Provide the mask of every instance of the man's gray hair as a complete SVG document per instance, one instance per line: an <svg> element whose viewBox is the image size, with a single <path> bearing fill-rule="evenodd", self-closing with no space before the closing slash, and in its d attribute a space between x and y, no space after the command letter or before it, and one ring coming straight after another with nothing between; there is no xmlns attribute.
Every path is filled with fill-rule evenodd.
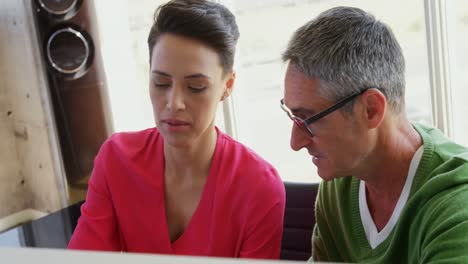
<svg viewBox="0 0 468 264"><path fill-rule="evenodd" d="M288 61L296 66L301 72L310 77L320 79L320 93L331 100L339 100L355 92L368 88L378 88L386 97L387 101L394 112L399 113L404 109L405 79L405 63L401 48L390 28L384 23L379 21L372 15L360 9L351 7L335 7L324 12L298 29L294 34L283 54L283 61ZM349 113L352 109L352 103L342 109Z"/></svg>

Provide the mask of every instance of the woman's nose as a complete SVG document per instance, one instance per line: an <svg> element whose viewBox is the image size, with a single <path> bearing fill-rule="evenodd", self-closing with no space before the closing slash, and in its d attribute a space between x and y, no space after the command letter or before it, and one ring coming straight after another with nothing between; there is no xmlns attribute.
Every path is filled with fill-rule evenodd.
<svg viewBox="0 0 468 264"><path fill-rule="evenodd" d="M171 111L174 112L182 110L186 109L185 108L185 100L183 90L178 87L174 86L169 93L167 99L167 103L166 107Z"/></svg>

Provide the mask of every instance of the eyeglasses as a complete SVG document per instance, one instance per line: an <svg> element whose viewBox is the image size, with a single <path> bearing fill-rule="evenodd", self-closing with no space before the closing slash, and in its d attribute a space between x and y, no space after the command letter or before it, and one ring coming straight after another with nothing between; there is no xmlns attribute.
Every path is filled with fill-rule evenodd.
<svg viewBox="0 0 468 264"><path fill-rule="evenodd" d="M354 93L347 97L339 101L335 104L321 112L309 118L305 119L305 120L299 117L295 116L292 112L284 103L284 99L280 100L281 107L287 114L292 121L299 127L303 129L307 130L311 137L315 135L314 134L309 126L311 124L328 115L342 107L347 103L364 93L369 89L364 89L364 90Z"/></svg>

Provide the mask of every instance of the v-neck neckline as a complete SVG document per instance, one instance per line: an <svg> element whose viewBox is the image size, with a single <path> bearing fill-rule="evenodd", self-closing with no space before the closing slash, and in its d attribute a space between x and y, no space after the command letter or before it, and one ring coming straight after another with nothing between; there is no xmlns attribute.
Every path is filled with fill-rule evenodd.
<svg viewBox="0 0 468 264"><path fill-rule="evenodd" d="M374 250L377 247L388 238L395 227L406 204L409 198L410 191L419 165L423 154L424 149L421 145L413 156L403 188L391 215L384 227L379 231L372 217L368 206L365 186L365 182L361 180L359 182L359 209L361 221L364 229L369 246Z"/></svg>
<svg viewBox="0 0 468 264"><path fill-rule="evenodd" d="M384 251L390 242L388 238L383 241L374 249L369 245L360 216L359 207L359 191L360 179L353 177L351 180L351 205L353 217L353 221L358 221L352 225L357 227L355 230L358 241L362 248L359 254L362 256L377 255ZM416 190L417 190L422 186L424 179L428 174L428 169L434 150L434 146L427 132L419 124L413 124L413 126L421 137L423 150L422 156L416 171L410 191L407 203L409 203Z"/></svg>
<svg viewBox="0 0 468 264"><path fill-rule="evenodd" d="M217 135L216 144L209 172L201 194L200 199L185 229L177 239L171 242L169 228L169 224L167 220L166 200L164 180L164 142L162 136L160 142L161 146L159 150L158 156L162 157L162 165L159 169L161 189L160 194L162 198L162 210L161 215L164 226L164 235L167 245L171 252L173 252L186 240L194 226L200 217L198 216L201 211L212 212L211 208L205 208L208 207L212 207L212 204L214 192L212 191L215 186L221 155L221 151L220 151L223 137L217 127L215 127Z"/></svg>

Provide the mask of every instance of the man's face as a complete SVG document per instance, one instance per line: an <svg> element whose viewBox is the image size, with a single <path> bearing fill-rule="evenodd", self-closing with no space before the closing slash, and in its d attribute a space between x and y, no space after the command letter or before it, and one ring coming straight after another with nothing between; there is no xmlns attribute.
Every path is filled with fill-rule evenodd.
<svg viewBox="0 0 468 264"><path fill-rule="evenodd" d="M354 113L345 115L339 110L324 117L309 125L314 134L312 135L304 129L302 129L293 123L291 138L291 148L296 151L305 148L312 157L312 161L317 167L319 176L325 180L330 180L338 177L349 176L358 165L361 159L365 157L365 128L353 119ZM320 80L311 78L305 75L298 70L295 65L290 63L287 69L285 79L285 86L284 103L292 111L295 116L306 119L320 112L337 102L325 98L319 93Z"/></svg>

